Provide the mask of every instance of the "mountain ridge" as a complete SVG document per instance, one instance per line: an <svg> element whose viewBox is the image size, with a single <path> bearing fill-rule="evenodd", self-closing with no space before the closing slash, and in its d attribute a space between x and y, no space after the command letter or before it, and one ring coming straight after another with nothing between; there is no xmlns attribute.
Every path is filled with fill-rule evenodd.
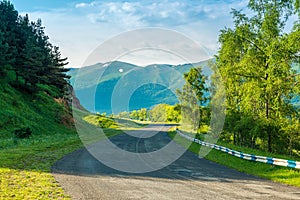
<svg viewBox="0 0 300 200"><path fill-rule="evenodd" d="M199 62L176 65L166 64L152 64L144 67L125 62L115 61L104 63L99 63L81 68L72 68L68 74L72 77L70 81L82 105L91 112L104 112L118 114L114 112L129 111L141 108L149 108L161 103L166 103L171 105L179 103L175 93L176 89L180 89L184 83L183 74L187 72L192 68L201 66L204 74L208 76L212 73L208 66L209 60ZM126 103L122 102L126 95ZM115 95L118 101L114 100L113 95ZM112 102L114 107L118 107L118 109L112 108ZM128 96L128 92L131 94Z"/></svg>

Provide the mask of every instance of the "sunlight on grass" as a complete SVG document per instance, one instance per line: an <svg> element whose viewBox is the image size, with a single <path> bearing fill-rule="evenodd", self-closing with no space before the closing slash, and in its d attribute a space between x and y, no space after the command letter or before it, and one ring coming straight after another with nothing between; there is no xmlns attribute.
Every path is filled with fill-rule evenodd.
<svg viewBox="0 0 300 200"><path fill-rule="evenodd" d="M122 133L122 131L114 129L102 129L105 130L100 135L95 126L88 123L81 118L86 117L88 113L81 111L76 113L79 117L77 118L79 127L83 127L84 134L79 137L76 131L59 125L53 125L48 127L49 129L54 131L50 134L36 134L29 138L16 140L10 137L1 139L0 148L0 199L51 199L70 199L70 197L64 193L63 189L57 183L51 173L51 168L54 163L65 155L83 147L82 140L83 138L87 144L95 142L105 138L114 136Z"/></svg>
<svg viewBox="0 0 300 200"><path fill-rule="evenodd" d="M274 166L262 163L245 160L236 157L223 152L218 151L213 148L205 158L223 165L237 170L245 173L272 180L273 181L295 186L300 187L300 170L287 168L286 167ZM192 143L191 146L189 141L181 137L175 137L176 133L174 130L173 132L169 132L169 136L176 142L181 145L185 147L190 151L198 155L200 148L208 148L200 145L196 143ZM217 144L228 147L237 150L242 151L245 153L260 155L274 157L278 157L288 159L288 157L286 156L275 155L257 150L250 149L248 148L238 147L231 144L221 143Z"/></svg>
<svg viewBox="0 0 300 200"><path fill-rule="evenodd" d="M16 169L0 168L1 183L0 186L0 199L70 199L70 197L64 194L63 190L58 184L50 173L29 171Z"/></svg>
<svg viewBox="0 0 300 200"><path fill-rule="evenodd" d="M93 127L93 128L98 127L98 128L107 129L128 130L137 130L146 126L149 125L150 122L139 122L134 120L117 118L110 118L92 114L88 113L81 113L81 114L77 116L81 117L86 122L94 126Z"/></svg>
<svg viewBox="0 0 300 200"><path fill-rule="evenodd" d="M43 135L34 137L21 142L13 147L0 150L1 155L0 160L0 174L1 178L0 183L0 199L71 199L66 195L65 195L63 190L56 182L50 171L52 164L65 155L81 147L81 143L75 132L71 133L55 134L51 136Z"/></svg>

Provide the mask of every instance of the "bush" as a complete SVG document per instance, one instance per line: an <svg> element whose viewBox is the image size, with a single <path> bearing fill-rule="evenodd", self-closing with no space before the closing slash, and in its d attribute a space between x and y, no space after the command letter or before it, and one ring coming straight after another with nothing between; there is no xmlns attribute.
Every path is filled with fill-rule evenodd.
<svg viewBox="0 0 300 200"><path fill-rule="evenodd" d="M99 120L99 124L101 128L112 128L110 127L116 124L113 120L105 118L100 118Z"/></svg>
<svg viewBox="0 0 300 200"><path fill-rule="evenodd" d="M23 128L15 130L14 133L15 137L19 139L29 138L32 134L32 132L30 128L28 127L24 128Z"/></svg>

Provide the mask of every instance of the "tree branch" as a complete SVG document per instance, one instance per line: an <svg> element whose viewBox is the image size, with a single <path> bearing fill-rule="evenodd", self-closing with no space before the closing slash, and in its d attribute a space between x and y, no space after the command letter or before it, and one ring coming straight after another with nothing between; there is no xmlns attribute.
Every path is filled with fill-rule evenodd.
<svg viewBox="0 0 300 200"><path fill-rule="evenodd" d="M263 77L256 76L252 75L249 75L237 73L231 73L234 75L243 76L241 77L250 78L263 79L265 78Z"/></svg>
<svg viewBox="0 0 300 200"><path fill-rule="evenodd" d="M287 79L284 80L287 80L300 75L300 73L296 74L293 74L285 78Z"/></svg>
<svg viewBox="0 0 300 200"><path fill-rule="evenodd" d="M246 40L248 42L253 45L265 55L267 54L259 47L259 46L249 39L245 37L243 37L239 35L236 35L242 39Z"/></svg>

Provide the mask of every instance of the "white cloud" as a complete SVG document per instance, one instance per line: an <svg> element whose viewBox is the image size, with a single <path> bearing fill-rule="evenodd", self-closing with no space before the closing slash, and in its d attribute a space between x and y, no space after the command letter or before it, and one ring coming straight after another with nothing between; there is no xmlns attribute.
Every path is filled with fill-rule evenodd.
<svg viewBox="0 0 300 200"><path fill-rule="evenodd" d="M101 1L94 1L72 4L72 7L67 7L41 12L29 12L31 21L41 18L52 43L60 47L63 56L69 57L70 67L81 66L85 61L93 50L103 42L123 32L140 28L155 27L165 28L177 31L184 34L192 40L196 42L206 50L208 55L214 55L217 51L219 46L218 39L219 31L225 27L231 27L232 23L231 8L242 9L247 5L248 0L238 1L213 1L199 0L195 1L189 0L176 1L166 0L139 1L135 0L121 1L112 1L105 0ZM141 51L125 56L122 59L140 64L145 63L152 63L155 56L160 58L155 61L158 63L170 63L174 64L181 61L169 55L160 56L152 52ZM97 62L107 62L110 60L102 56L99 56ZM293 24L289 23L287 30L291 28ZM183 46L188 51L192 51L187 47ZM175 45L184 45L179 42Z"/></svg>
<svg viewBox="0 0 300 200"><path fill-rule="evenodd" d="M38 18L42 18L47 34L51 37L51 42L60 47L63 55L69 57L70 67L81 66L90 53L94 49L104 41L122 32L139 28L152 27L160 27L178 31L184 34L194 40L207 49L211 55L215 53L218 48L217 42L219 30L226 26L232 25L230 11L232 7L239 9L245 6L246 0L242 3L238 2L233 3L205 1L204 0L194 1L189 0L177 1L166 0L158 1L143 1L131 0L126 2L122 1L104 1L83 2L74 4L72 8L65 8L62 10L55 10L44 12L34 12L30 13L31 20L35 20ZM164 60L163 57L158 63L170 61L178 62L170 57L166 56ZM138 56L133 55L128 57L138 62ZM103 58L99 57L101 62L108 62ZM145 57L146 60L150 60Z"/></svg>
<svg viewBox="0 0 300 200"><path fill-rule="evenodd" d="M95 1L94 1L90 3L77 3L75 6L75 8L87 8L96 6L98 3Z"/></svg>
<svg viewBox="0 0 300 200"><path fill-rule="evenodd" d="M164 1L149 1L141 2L137 1L123 2L115 1L111 2L101 1L95 1L89 4L85 3L77 4L76 7L85 8L93 22L106 22L118 24L123 23L127 20L130 22L125 24L128 25L133 22L133 26L139 25L152 26L173 26L190 23L203 20L218 19L230 16L229 13L232 8L240 9L245 7L247 4L247 0L239 1L231 3L224 1L209 2L199 1L191 1L187 0L178 2L180 1L162 0Z"/></svg>
<svg viewBox="0 0 300 200"><path fill-rule="evenodd" d="M126 12L135 12L136 10L136 6L133 4L126 2L124 4L123 2L122 9L123 10Z"/></svg>
<svg viewBox="0 0 300 200"><path fill-rule="evenodd" d="M43 24L46 28L45 30L47 35L50 37L50 42L54 45L59 46L63 56L68 58L69 63L68 67L81 67L85 60L94 49L104 41L113 35L116 35L123 30L116 26L112 27L108 24L104 24L100 25L92 24L85 16L77 15L72 14L65 11L52 11L50 12L33 12L29 13L30 20L34 21L41 17Z"/></svg>
<svg viewBox="0 0 300 200"><path fill-rule="evenodd" d="M80 4L76 4L75 7L78 8L84 8L88 7L88 4L84 3L78 3Z"/></svg>

